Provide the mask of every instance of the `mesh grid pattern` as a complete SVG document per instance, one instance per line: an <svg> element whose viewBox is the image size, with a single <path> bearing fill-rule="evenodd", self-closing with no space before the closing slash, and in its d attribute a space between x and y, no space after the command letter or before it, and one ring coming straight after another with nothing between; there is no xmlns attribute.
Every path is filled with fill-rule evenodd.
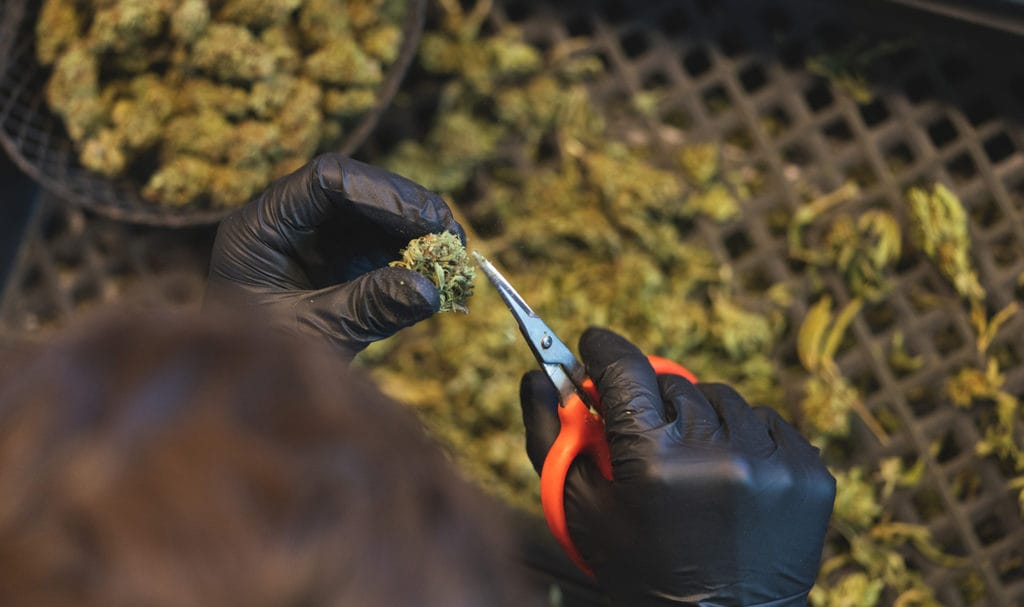
<svg viewBox="0 0 1024 607"><path fill-rule="evenodd" d="M732 264L739 285L753 295L770 284L794 280L806 267L787 258L786 218L808 199L797 185L799 181L829 192L852 178L862 188L860 197L843 208L854 213L873 208L887 209L906 223L905 190L912 185L944 182L959 195L971 217L972 262L987 293L990 314L1015 300L1024 301L1024 174L1024 130L1017 118L1024 95L1024 69L947 39L923 37L891 56L871 75L873 100L859 104L832 82L808 73L806 59L852 40L866 24L836 14L834 5L797 1L766 3L691 1L633 3L612 1L555 7L543 2L508 2L496 8L495 21L517 23L538 44L548 46L577 34L594 38L609 71L593 93L603 104L655 89L669 90L652 123L676 125L692 141L727 141L745 149L748 164L764 172L765 183L744 206L743 217L721 224L699 218L695 226L720 261ZM884 447L856 420L850 464L871 464L888 457L926 461L921 484L896 493L891 511L902 521L927 525L942 549L967 558L968 565L951 571L911 551L908 558L947 606L1024 604L1024 527L1016 500L1005 484L1016 474L993 459L975 456L984 409L956 410L943 394L943 381L963 366L981 364L967 315L947 281L922 254L905 254L895 273L894 289L882 304L869 304L855 320L837 359L845 375L863 392L868 409L898 426ZM120 279L128 275L156 297L190 306L200 293L210 232L126 228L62 206L46 204L35 224L22 260L0 306L0 325L8 332L33 334L43 326L59 326L90 302L121 298ZM993 345L1005 359L1006 389L1024 395L1024 314L1016 314ZM392 138L415 132L416 112L398 107L363 151L367 161ZM905 336L908 351L924 359L916 371L900 371L889 364L888 353L897 330ZM795 334L810 301L793 309L780 366L796 366ZM825 276L827 289L840 305L852 299L847 287L839 278ZM984 597L965 596L960 585L970 573L985 585ZM948 293L950 305L925 306L921 293ZM799 379L783 376L787 395L797 399ZM153 287L170 277L172 288Z"/></svg>
<svg viewBox="0 0 1024 607"><path fill-rule="evenodd" d="M41 340L76 318L101 305L117 302L129 305L198 307L203 291L213 233L212 228L194 228L174 230L130 225L99 217L78 207L70 206L49 194L43 194L0 304L0 334L10 338Z"/></svg>

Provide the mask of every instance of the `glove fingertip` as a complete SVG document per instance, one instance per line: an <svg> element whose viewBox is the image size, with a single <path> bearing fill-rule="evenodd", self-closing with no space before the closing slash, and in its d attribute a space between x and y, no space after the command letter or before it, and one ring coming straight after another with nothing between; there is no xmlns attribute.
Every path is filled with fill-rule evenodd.
<svg viewBox="0 0 1024 607"><path fill-rule="evenodd" d="M558 403L558 394L551 382L543 372L535 370L523 375L520 384L520 398L524 425L526 432L526 446L527 454L536 472L540 474L547 454L558 435L560 424L557 413Z"/></svg>
<svg viewBox="0 0 1024 607"><path fill-rule="evenodd" d="M347 332L369 342L387 337L401 329L412 325L437 313L440 308L440 293L429 279L411 270L394 267L385 267L367 273L348 283L329 288L324 291L334 292L341 310L349 310L342 314L347 325Z"/></svg>
<svg viewBox="0 0 1024 607"><path fill-rule="evenodd" d="M418 321L429 317L438 312L441 306L439 290L430 279L412 270L396 267L386 267L375 271L385 277L384 283L388 284L391 297L408 305L410 314Z"/></svg>
<svg viewBox="0 0 1024 607"><path fill-rule="evenodd" d="M784 419L778 411L770 407L762 406L756 406L751 409L763 422L767 428L774 442L780 446L785 446L793 444L810 446L809 442L790 424Z"/></svg>
<svg viewBox="0 0 1024 607"><path fill-rule="evenodd" d="M754 413L760 417L764 422L772 439L779 448L796 457L819 462L824 467L820 449L809 441L795 426L790 423L776 410L769 407L759 406L753 408Z"/></svg>

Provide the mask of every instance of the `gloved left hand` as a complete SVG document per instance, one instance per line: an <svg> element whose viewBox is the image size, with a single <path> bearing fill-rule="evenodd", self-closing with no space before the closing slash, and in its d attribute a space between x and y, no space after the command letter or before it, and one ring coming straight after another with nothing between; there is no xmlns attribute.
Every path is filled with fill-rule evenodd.
<svg viewBox="0 0 1024 607"><path fill-rule="evenodd" d="M384 338L439 311L439 293L430 280L413 271L386 266L410 240L430 233L453 232L465 243L465 233L439 195L393 173L335 154L325 154L270 185L260 196L221 222L214 245L205 304L257 306L267 312L271 321L291 330L324 337L344 355L352 357L372 342Z"/></svg>

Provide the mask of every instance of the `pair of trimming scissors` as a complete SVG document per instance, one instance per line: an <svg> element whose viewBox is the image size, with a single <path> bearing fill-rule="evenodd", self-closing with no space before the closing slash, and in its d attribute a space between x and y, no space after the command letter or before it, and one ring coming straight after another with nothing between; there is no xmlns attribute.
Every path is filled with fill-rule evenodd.
<svg viewBox="0 0 1024 607"><path fill-rule="evenodd" d="M559 433L544 462L541 474L541 496L542 508L549 527L562 548L578 567L589 575L593 574L570 538L564 507L564 486L569 468L578 455L583 454L589 456L606 479L613 480L612 466L600 406L600 397L593 382L586 374L584 366L488 260L474 250L474 256L487 277L493 284L516 320L520 330L541 367L558 391L560 404L558 412L561 427ZM661 357L647 356L656 374L676 374L696 383L694 375L682 365Z"/></svg>

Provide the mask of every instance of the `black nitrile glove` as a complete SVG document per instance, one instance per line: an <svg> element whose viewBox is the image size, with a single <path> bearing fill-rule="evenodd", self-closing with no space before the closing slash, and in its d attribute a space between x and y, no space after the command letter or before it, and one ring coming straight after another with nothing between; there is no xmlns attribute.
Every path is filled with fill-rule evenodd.
<svg viewBox="0 0 1024 607"><path fill-rule="evenodd" d="M806 605L806 597L815 580L835 494L835 483L814 447L770 408L752 408L731 388L721 384L693 384L678 376L656 377L644 354L622 337L604 329L588 329L579 341L582 360L600 392L615 481L606 481L586 458L578 458L567 476L565 506L571 538L594 571L599 584L617 605L636 607L660 605L771 607ZM557 394L544 373L526 373L520 387L529 456L538 472L558 431Z"/></svg>
<svg viewBox="0 0 1024 607"><path fill-rule="evenodd" d="M388 266L410 239L447 230L465 240L464 232L441 197L396 174L335 154L325 154L270 185L259 197L224 220L219 227L213 250L206 301L211 306L241 305L263 307L271 321L288 329L323 336L350 358L374 341L382 339L439 311L439 293L430 280L413 271Z"/></svg>

